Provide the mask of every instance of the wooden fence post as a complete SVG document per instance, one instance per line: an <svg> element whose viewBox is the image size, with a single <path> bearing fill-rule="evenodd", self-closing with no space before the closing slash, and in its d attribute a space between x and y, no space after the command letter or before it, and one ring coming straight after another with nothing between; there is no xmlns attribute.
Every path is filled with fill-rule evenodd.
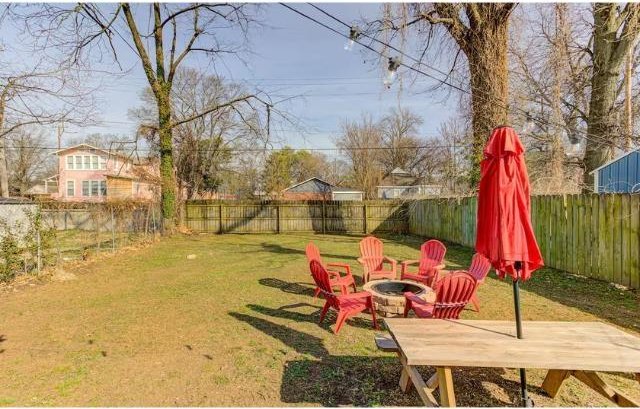
<svg viewBox="0 0 640 409"><path fill-rule="evenodd" d="M322 234L325 234L326 232L326 221L325 204L325 200L322 200L321 205L321 226Z"/></svg>
<svg viewBox="0 0 640 409"><path fill-rule="evenodd" d="M279 234L280 232L280 205L278 204L276 204L276 233Z"/></svg>
<svg viewBox="0 0 640 409"><path fill-rule="evenodd" d="M221 203L219 206L219 219L218 234L222 234L224 232L223 227L223 206Z"/></svg>
<svg viewBox="0 0 640 409"><path fill-rule="evenodd" d="M363 206L363 229L365 236L368 232L367 213L367 206L365 203Z"/></svg>

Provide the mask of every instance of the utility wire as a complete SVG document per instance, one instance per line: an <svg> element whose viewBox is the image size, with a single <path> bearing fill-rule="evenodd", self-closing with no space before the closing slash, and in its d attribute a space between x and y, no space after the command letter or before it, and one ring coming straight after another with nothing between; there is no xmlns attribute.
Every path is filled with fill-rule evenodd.
<svg viewBox="0 0 640 409"><path fill-rule="evenodd" d="M279 3L280 5L317 24L347 39L352 40L367 49L374 52L382 57L386 57L383 53L362 42L357 39L353 39L348 35L335 29L304 13L284 3ZM498 101L493 97L486 97L476 93L475 96L483 99L488 102L492 102L501 107L508 110L517 110L524 114L527 119L531 120L543 125L550 125L562 128L567 126L564 124L560 124L532 116L529 111L516 107L512 108ZM399 65L425 76L466 94L473 95L471 91L434 76L419 69L399 61ZM362 35L380 43L391 49L393 49L409 59L437 72L443 72L401 51L387 43L362 33ZM592 135L584 131L584 135L575 135L581 138L599 144L608 144L622 150L626 150L622 146L615 144L597 135ZM336 17L314 5L312 6L333 19L350 28L350 26ZM592 140L589 136L596 138Z"/></svg>

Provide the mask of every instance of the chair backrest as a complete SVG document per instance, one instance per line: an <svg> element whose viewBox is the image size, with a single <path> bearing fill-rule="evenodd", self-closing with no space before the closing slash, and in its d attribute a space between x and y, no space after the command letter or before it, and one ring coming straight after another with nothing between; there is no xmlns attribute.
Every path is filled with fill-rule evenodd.
<svg viewBox="0 0 640 409"><path fill-rule="evenodd" d="M443 243L437 240L430 240L422 244L421 249L421 254L419 267L419 271L423 273L428 269L437 265L442 264L447 250Z"/></svg>
<svg viewBox="0 0 640 409"><path fill-rule="evenodd" d="M378 270L382 267L383 253L383 245L382 241L377 238L373 236L369 236L360 241L360 252L365 264L370 271L374 271Z"/></svg>
<svg viewBox="0 0 640 409"><path fill-rule="evenodd" d="M492 267L490 261L486 257L479 253L477 253L473 256L471 264L468 271L478 282L483 282Z"/></svg>
<svg viewBox="0 0 640 409"><path fill-rule="evenodd" d="M311 260L309 264L310 271L315 283L321 292L331 305L337 306L337 301L335 293L334 293L330 282L329 275L327 271L323 265L317 260Z"/></svg>
<svg viewBox="0 0 640 409"><path fill-rule="evenodd" d="M461 312L472 297L476 287L477 280L466 271L455 271L448 274L439 280L436 286L436 300L434 304L433 318L446 319L458 319Z"/></svg>
<svg viewBox="0 0 640 409"><path fill-rule="evenodd" d="M313 260L317 260L321 263L323 262L322 261L319 249L313 242L309 242L306 247L305 249L305 253L308 261L309 262Z"/></svg>

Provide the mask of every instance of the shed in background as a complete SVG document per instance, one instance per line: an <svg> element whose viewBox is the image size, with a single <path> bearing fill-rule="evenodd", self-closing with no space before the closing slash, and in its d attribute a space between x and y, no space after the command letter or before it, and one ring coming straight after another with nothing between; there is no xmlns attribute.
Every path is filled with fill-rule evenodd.
<svg viewBox="0 0 640 409"><path fill-rule="evenodd" d="M608 162L592 171L594 178L594 193L640 193L640 149L635 149L624 154Z"/></svg>

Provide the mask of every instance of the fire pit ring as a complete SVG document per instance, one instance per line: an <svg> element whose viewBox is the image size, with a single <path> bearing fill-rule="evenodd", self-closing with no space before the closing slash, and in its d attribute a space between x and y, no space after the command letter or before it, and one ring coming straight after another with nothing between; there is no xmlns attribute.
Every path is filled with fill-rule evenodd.
<svg viewBox="0 0 640 409"><path fill-rule="evenodd" d="M429 287L420 283L404 280L377 280L366 283L362 289L372 294L373 303L376 310L381 316L388 317L403 315L405 304L404 292L411 292L415 294L426 301L432 302L435 301L435 292Z"/></svg>

